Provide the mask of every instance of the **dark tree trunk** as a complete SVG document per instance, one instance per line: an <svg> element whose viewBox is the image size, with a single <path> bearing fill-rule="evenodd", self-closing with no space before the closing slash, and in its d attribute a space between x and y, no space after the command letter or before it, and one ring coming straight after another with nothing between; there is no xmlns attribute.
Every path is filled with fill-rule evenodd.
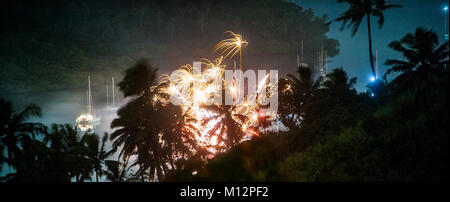
<svg viewBox="0 0 450 202"><path fill-rule="evenodd" d="M375 75L375 70L373 62L374 62L373 58L372 47L371 28L370 18L370 14L367 14L368 33L369 43L370 65L371 65L372 75L373 76L375 77L376 73Z"/></svg>

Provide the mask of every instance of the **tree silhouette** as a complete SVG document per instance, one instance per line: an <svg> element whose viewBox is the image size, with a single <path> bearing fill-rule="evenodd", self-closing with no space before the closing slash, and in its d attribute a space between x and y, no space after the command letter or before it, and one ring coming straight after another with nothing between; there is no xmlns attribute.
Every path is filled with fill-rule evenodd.
<svg viewBox="0 0 450 202"><path fill-rule="evenodd" d="M331 93L336 94L334 95L339 94L351 93L356 94L356 90L354 88L355 83L356 85L357 78L355 77L349 79L347 73L341 68L337 68L339 69L333 69L333 71L327 75L327 80L323 82L322 86L326 89Z"/></svg>
<svg viewBox="0 0 450 202"><path fill-rule="evenodd" d="M116 147L109 151L106 151L106 143L109 139L109 134L105 132L103 136L102 137L101 142L99 136L95 134L85 134L82 139L86 142L87 150L87 155L90 160L95 174L95 178L98 183L99 179L99 178L103 176L105 171L104 172L103 166L105 163L106 158L107 158L116 152Z"/></svg>
<svg viewBox="0 0 450 202"><path fill-rule="evenodd" d="M46 130L46 128L43 124L37 123L27 122L27 119L34 117L41 117L41 109L36 105L29 105L22 111L16 114L13 110L11 102L0 99L0 151L2 155L0 155L0 162L4 162L16 170L19 169L23 162L20 162L22 158L25 158L24 154L19 145L31 142L31 140L35 138L35 135L40 134ZM4 150L6 155L7 156L3 156ZM0 168L1 171L1 165Z"/></svg>
<svg viewBox="0 0 450 202"><path fill-rule="evenodd" d="M216 115L210 117L204 120L202 124L206 124L211 121L219 119L220 120L210 131L213 133L218 130L220 131L217 135L217 142L216 146L220 152L220 143L225 142L225 148L229 148L235 145L240 142L244 135L244 133L241 128L241 125L239 121L243 122L246 120L246 116L232 112L237 105L208 105L203 107L212 112L216 113Z"/></svg>
<svg viewBox="0 0 450 202"><path fill-rule="evenodd" d="M111 182L124 182L128 180L129 174L130 166L128 166L128 161L123 162L110 160L106 160L105 163L107 169L106 169L104 173L106 177L106 179L110 181Z"/></svg>
<svg viewBox="0 0 450 202"><path fill-rule="evenodd" d="M142 96L131 101L119 109L118 114L119 117L113 120L111 124L111 128L118 128L111 134L110 139L113 140L113 147L116 148L123 145L123 147L118 155L124 159L128 159L130 156L137 155L137 163L139 166L138 172L147 172L148 169L152 172L156 171L157 175L162 176L163 171L167 169L167 166L165 162L165 157L162 151L162 145L159 144L159 134L151 119L155 117L155 112L151 104Z"/></svg>
<svg viewBox="0 0 450 202"><path fill-rule="evenodd" d="M393 4L387 4L385 0L338 0L340 3L344 2L349 4L350 8L333 21L342 21L341 31L348 22L348 26L352 26L352 36L356 34L362 21L365 16L367 20L368 32L369 52L371 68L373 76L375 76L375 72L372 48L371 23L371 16L377 17L378 19L377 23L380 29L384 23L384 17L383 12L390 8L401 7L401 5Z"/></svg>
<svg viewBox="0 0 450 202"><path fill-rule="evenodd" d="M132 98L127 104L119 109L118 114L118 118L112 121L111 128L118 128L111 134L110 138L113 142L113 147L116 148L123 145L120 155L124 160L136 154L137 160L133 165L138 165L140 170L136 171L141 174L143 181L145 176L152 178L162 179L163 174L167 172L169 163L173 166L173 161L176 155L183 155L187 150L185 146L181 143L183 139L176 133L182 130L177 126L181 125L182 115L178 107L168 104L162 103L153 98L162 94L156 84L156 73L157 69L153 68L147 61L141 60L134 66L126 70L124 78L119 84L119 87L126 97Z"/></svg>
<svg viewBox="0 0 450 202"><path fill-rule="evenodd" d="M297 71L298 76L296 76L289 74L288 77L279 81L279 99L280 103L278 111L280 115L281 120L286 127L290 128L294 128L298 127L305 112L305 108L312 102L312 98L314 94L318 89L320 85L320 80L314 81L313 75L311 69L306 67L299 67Z"/></svg>
<svg viewBox="0 0 450 202"><path fill-rule="evenodd" d="M78 131L76 126L72 126L68 124L57 125L59 124L53 124L48 132L45 133L43 141L44 144L49 145L47 162L43 163L49 172L58 173L57 177L62 178L60 179L49 179L52 181L61 181L63 177L70 181L73 177L78 182L92 179L91 176L94 171L94 162L89 157L90 152L89 148L89 144L91 141L91 137L96 136L88 131L81 136L80 131Z"/></svg>
<svg viewBox="0 0 450 202"><path fill-rule="evenodd" d="M393 72L402 72L394 80L389 83L389 93L393 95L397 95L405 92L409 92L416 95L415 102L416 100L417 110L423 108L425 113L432 119L438 116L432 114L439 114L439 111L432 111L434 104L432 100L444 95L436 88L442 88L442 83L448 82L444 75L448 75L449 53L449 45L448 40L439 46L438 36L433 31L418 27L414 34L409 33L399 40L393 41L389 45L392 49L401 53L406 60L389 59L384 63L392 67L386 72L385 77Z"/></svg>
<svg viewBox="0 0 450 202"><path fill-rule="evenodd" d="M406 60L388 59L384 64L392 67L386 72L385 77L393 72L401 72L404 73L395 79L394 83L401 80L405 77L409 75L415 70L424 74L431 71L444 69L449 62L449 55L448 40L439 46L438 45L438 36L433 31L422 28L417 28L414 34L409 33L400 40L392 41L389 45L390 48L401 53Z"/></svg>

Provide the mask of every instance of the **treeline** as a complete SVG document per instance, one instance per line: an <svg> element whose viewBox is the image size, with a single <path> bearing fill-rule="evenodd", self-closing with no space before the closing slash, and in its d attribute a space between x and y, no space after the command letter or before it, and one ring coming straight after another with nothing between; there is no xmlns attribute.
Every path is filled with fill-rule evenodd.
<svg viewBox="0 0 450 202"><path fill-rule="evenodd" d="M448 126L449 118L448 69L449 61L448 42L439 45L437 35L430 30L419 28L414 33L408 34L400 40L391 42L389 46L403 55L405 60L390 59L384 64L392 66L387 73L398 72L398 76L393 81L377 80L369 84L367 92L359 93L353 87L357 78L349 78L343 69L335 69L325 77L315 79L309 68L299 67L297 75L279 79L279 116L283 124L289 128L287 132L270 132L248 141L241 142L243 132L227 107L213 105L217 113L226 118L218 125L226 131L226 152L219 153L213 158L208 158L208 152L197 143L189 131L184 130L185 116L179 107L159 101L155 96L169 96L159 89L164 87L164 83L157 85L157 70L146 61L142 61L125 71L123 79L119 84L119 88L130 101L118 110L118 117L110 124L115 131L109 136L99 137L90 133L82 134L69 125L54 125L49 128L38 123L27 123L27 118L40 114L39 108L33 105L18 113L13 112L10 102L1 101L0 134L1 162L13 168L14 172L1 177L5 181L83 181L105 176L112 181L443 181L448 180ZM109 154L119 150L119 161L107 161ZM109 139L114 145L111 151L105 151L104 144Z"/></svg>
<svg viewBox="0 0 450 202"><path fill-rule="evenodd" d="M0 92L8 92L19 89L52 88L56 85L79 86L89 73L98 83L103 84L113 76L119 78L121 72L132 65L138 58L149 58L153 64L168 72L202 57L212 58L212 47L222 38L225 31L230 30L239 33L245 33L244 38L248 40L252 45L245 49L244 67L263 64L267 67L279 67L281 71L288 72L296 65L295 53L299 50L301 40L304 40L304 53L305 62L312 64L317 61L316 52L322 45L330 58L338 54L338 41L327 37L328 29L326 16L316 17L311 9L305 10L296 4L277 0L251 0L247 1L231 0L226 1L208 0L185 1L181 0L164 0L150 1L140 0L118 1L84 1L74 0L52 1L19 1L6 1L1 10L1 22L5 28L0 33Z"/></svg>
<svg viewBox="0 0 450 202"><path fill-rule="evenodd" d="M54 124L50 126L46 126L40 123L28 122L27 119L34 117L38 117L42 115L39 107L35 105L30 105L20 112L14 112L11 102L0 99L0 106L1 110L0 119L0 182L4 181L15 182L44 182L97 181L101 180L116 181L132 180L128 173L129 167L127 163L109 159L117 150L107 150L106 145L109 136L106 132L101 138L96 134L90 132L82 133L75 127L68 124Z"/></svg>

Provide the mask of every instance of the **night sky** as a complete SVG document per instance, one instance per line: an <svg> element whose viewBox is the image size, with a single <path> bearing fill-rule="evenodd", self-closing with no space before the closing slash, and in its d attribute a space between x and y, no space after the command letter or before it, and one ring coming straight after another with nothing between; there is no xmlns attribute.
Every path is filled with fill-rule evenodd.
<svg viewBox="0 0 450 202"><path fill-rule="evenodd" d="M389 48L388 45L391 41L401 39L405 34L414 32L417 27L423 27L431 29L440 36L439 41L443 41L442 35L444 30L445 20L443 9L443 5L448 5L448 1L442 0L392 0L390 4L400 4L404 7L388 10L384 13L385 19L383 27L379 30L377 24L372 24L372 36L374 52L378 49L380 77L384 74L388 67L384 66L384 60L402 57L398 53ZM370 76L370 69L368 43L367 23L364 18L357 33L352 38L351 29L340 30L341 26L341 22L336 22L331 24L328 36L339 40L340 44L340 52L337 57L330 59L329 68L343 67L348 72L349 76L358 77L357 89L361 91L365 91L365 86L369 80ZM316 14L320 16L327 14L330 19L334 19L347 10L348 5L344 3L338 3L334 0L297 0L298 4L305 8L312 8Z"/></svg>

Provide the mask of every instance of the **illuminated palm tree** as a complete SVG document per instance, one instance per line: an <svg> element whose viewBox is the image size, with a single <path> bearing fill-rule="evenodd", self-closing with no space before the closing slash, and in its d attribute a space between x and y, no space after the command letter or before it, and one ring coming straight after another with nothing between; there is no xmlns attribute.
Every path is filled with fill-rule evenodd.
<svg viewBox="0 0 450 202"><path fill-rule="evenodd" d="M230 147L240 142L244 135L244 132L242 131L242 127L241 123L245 122L247 118L246 116L234 113L233 112L236 106L236 105L230 106L232 105L209 105L204 108L217 114L212 116L207 119L203 121L203 125L205 125L209 122L213 120L220 119L220 120L211 131L215 132L216 131L220 131L217 135L217 145L218 147L220 142L224 142L226 147ZM223 138L225 134L226 139Z"/></svg>
<svg viewBox="0 0 450 202"><path fill-rule="evenodd" d="M119 109L118 114L119 117L113 120L111 124L111 128L118 128L111 134L110 138L113 142L113 148L118 148L119 146L123 146L119 154L124 160L129 158L130 156L137 155L137 163L141 172L147 171L152 172L156 170L157 175L162 176L167 167L164 154L163 154L161 145L159 143L159 137L157 129L151 120L155 117L155 112L151 104L146 104L146 100L143 98L138 98L131 101Z"/></svg>
<svg viewBox="0 0 450 202"><path fill-rule="evenodd" d="M141 176L149 176L152 181L156 175L158 181L169 169L168 165L173 164L174 156L177 152L185 150L180 142L182 141L180 135L176 135L177 130L177 126L182 125L177 122L181 117L181 111L177 111L178 107L168 104L166 105L153 98L160 95L161 93L156 85L157 69L153 68L149 63L144 60L134 66L126 70L124 78L119 84L119 89L124 93L125 97L133 98L127 104L118 110L118 118L114 119L111 124L111 128L117 129L111 134L110 138L113 142L113 147L116 148L123 146L119 155L125 161L131 156L137 156L135 164L139 166L138 172Z"/></svg>

